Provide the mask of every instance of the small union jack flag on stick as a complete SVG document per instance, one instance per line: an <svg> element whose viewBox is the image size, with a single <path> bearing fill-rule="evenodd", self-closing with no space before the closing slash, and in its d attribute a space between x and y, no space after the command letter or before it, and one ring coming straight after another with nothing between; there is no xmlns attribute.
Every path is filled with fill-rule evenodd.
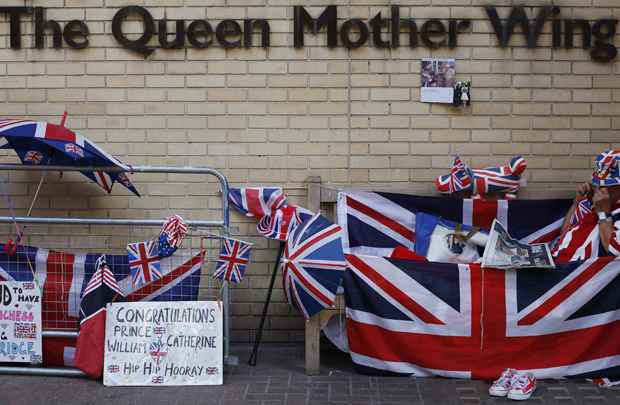
<svg viewBox="0 0 620 405"><path fill-rule="evenodd" d="M223 239L222 247L213 277L216 278L237 283L241 282L245 272L250 256L252 244L250 243L228 238Z"/></svg>
<svg viewBox="0 0 620 405"><path fill-rule="evenodd" d="M160 266L160 260L157 243L153 241L144 241L142 242L132 243L127 245L128 259L132 280L132 287L138 287L148 284L162 277Z"/></svg>

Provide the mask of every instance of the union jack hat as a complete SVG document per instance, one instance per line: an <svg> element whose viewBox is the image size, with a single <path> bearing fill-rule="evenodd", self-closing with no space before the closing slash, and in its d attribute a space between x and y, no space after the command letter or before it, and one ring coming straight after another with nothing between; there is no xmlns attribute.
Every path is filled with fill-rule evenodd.
<svg viewBox="0 0 620 405"><path fill-rule="evenodd" d="M592 175L592 184L597 186L604 187L615 186L620 185L620 170L618 166L618 162L620 159L620 150L612 150L610 149L603 152L596 157L594 163L594 171Z"/></svg>
<svg viewBox="0 0 620 405"><path fill-rule="evenodd" d="M511 193L515 193L519 190L521 176L527 166L525 159L521 156L514 156L507 165L499 167L488 167L481 169L471 169L461 161L460 157L456 155L450 175L438 176L435 182L437 190L443 194L452 194L461 191L469 190L475 195L484 195L494 192Z"/></svg>

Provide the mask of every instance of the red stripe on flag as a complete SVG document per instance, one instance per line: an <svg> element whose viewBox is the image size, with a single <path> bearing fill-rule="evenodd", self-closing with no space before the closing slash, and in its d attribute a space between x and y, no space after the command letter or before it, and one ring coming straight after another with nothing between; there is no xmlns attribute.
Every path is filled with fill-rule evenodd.
<svg viewBox="0 0 620 405"><path fill-rule="evenodd" d="M600 259L595 261L584 271L576 277L563 288L558 291L541 305L517 322L518 325L532 325L548 314L603 269L608 264L607 260Z"/></svg>
<svg viewBox="0 0 620 405"><path fill-rule="evenodd" d="M426 323L443 325L444 323L413 300L400 289L385 278L365 263L358 257L353 255L352 255L346 255L349 264L361 272L378 286L411 312L417 317Z"/></svg>
<svg viewBox="0 0 620 405"><path fill-rule="evenodd" d="M246 191L246 200L248 208L248 212L259 217L263 217L266 213L263 210L262 206L260 203L259 195L260 191L258 189L246 188L245 193Z"/></svg>
<svg viewBox="0 0 620 405"><path fill-rule="evenodd" d="M366 205L357 201L353 199L349 196L347 196L347 205L356 210L364 214L377 221L399 234L403 236L408 240L413 241L414 239L415 233L411 230L402 225L395 221L385 216Z"/></svg>
<svg viewBox="0 0 620 405"><path fill-rule="evenodd" d="M63 141L67 141L75 143L76 139L75 133L68 129L54 124L47 124L45 136L46 139L56 140Z"/></svg>
<svg viewBox="0 0 620 405"><path fill-rule="evenodd" d="M47 260L47 275L43 290L43 329L72 329L74 330L78 328L78 318L69 317L68 312L69 293L71 288L75 255L59 252L50 251Z"/></svg>
<svg viewBox="0 0 620 405"><path fill-rule="evenodd" d="M494 200L478 199L473 199L473 210L472 219L473 225L486 229L490 229L494 219L496 219L498 211L498 202Z"/></svg>

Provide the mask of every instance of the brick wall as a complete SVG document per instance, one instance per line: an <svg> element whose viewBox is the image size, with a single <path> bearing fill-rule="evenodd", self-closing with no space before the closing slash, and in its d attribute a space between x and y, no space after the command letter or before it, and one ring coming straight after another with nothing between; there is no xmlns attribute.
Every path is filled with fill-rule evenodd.
<svg viewBox="0 0 620 405"><path fill-rule="evenodd" d="M594 63L586 50L551 49L551 24L546 24L537 49L526 49L522 35L513 36L510 48L500 49L482 5L497 5L500 16L507 16L511 0L348 0L319 1L247 0L34 0L26 5L47 7L47 18L57 20L63 27L71 19L86 20L91 33L87 50L51 49L49 37L43 50L32 49L32 21L24 19L23 50L9 50L8 17L0 16L0 115L56 121L65 109L69 114L68 124L130 164L204 165L223 170L232 184L276 184L285 187L294 202L305 204L305 179L317 175L331 184L428 184L451 164L452 155L459 152L470 165L504 164L512 154L524 154L528 162L527 179L531 188L571 188L588 177L593 155L605 148L618 146L620 84L618 63ZM79 215L162 218L173 211L194 219L217 218L219 205L216 183L202 177L158 174L133 176L144 197L137 199L118 187L109 197L71 172L62 176L48 174L32 215ZM327 35L307 36L305 49L293 48L293 7L302 4L315 17L329 4L338 4L338 19L371 18L380 10L387 19L390 5L399 4L402 18L414 17L420 25L429 18L472 18L471 30L459 34L457 49L409 48L403 34L401 48L382 50L370 45L349 51L341 46L331 50L325 46ZM112 37L111 21L116 10L128 4L146 6L155 18L182 19L206 18L214 25L223 19L267 18L271 28L271 48L224 49L216 43L208 49L156 50L148 59L122 48ZM233 339L248 342L257 325L275 253L274 244L256 236L254 223L234 214L234 233L257 243L252 265L244 282L233 290ZM457 78L473 81L471 109L420 103L420 58L431 56L457 58ZM71 228L28 227L29 244L66 249L122 249L127 241L154 230L95 227ZM620 17L620 3L614 0L529 0L528 6L561 5L561 17L589 19ZM275 292L266 339L281 341L301 339L302 320L288 306L280 289ZM20 214L28 206L39 179L37 173L0 173L3 189ZM138 22L125 24L125 31L140 32ZM3 0L1 6L22 6L24 2ZM13 152L3 154L2 162L15 162Z"/></svg>

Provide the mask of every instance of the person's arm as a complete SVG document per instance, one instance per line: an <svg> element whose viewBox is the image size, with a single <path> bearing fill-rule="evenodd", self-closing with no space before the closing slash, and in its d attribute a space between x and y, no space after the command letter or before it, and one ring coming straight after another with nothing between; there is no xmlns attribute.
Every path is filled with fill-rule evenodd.
<svg viewBox="0 0 620 405"><path fill-rule="evenodd" d="M560 240L561 240L571 227L571 220L578 206L579 202L583 199L588 197L592 192L592 188L591 184L587 183L582 183L577 189L576 196L564 219L563 223L561 227Z"/></svg>
<svg viewBox="0 0 620 405"><path fill-rule="evenodd" d="M617 229L611 216L611 203L608 190L604 188L598 188L594 194L593 199L593 203L594 209L598 216L601 212L601 218L605 215L606 219L599 219L598 223L600 239L602 245L605 251L615 256L620 256L620 230Z"/></svg>

